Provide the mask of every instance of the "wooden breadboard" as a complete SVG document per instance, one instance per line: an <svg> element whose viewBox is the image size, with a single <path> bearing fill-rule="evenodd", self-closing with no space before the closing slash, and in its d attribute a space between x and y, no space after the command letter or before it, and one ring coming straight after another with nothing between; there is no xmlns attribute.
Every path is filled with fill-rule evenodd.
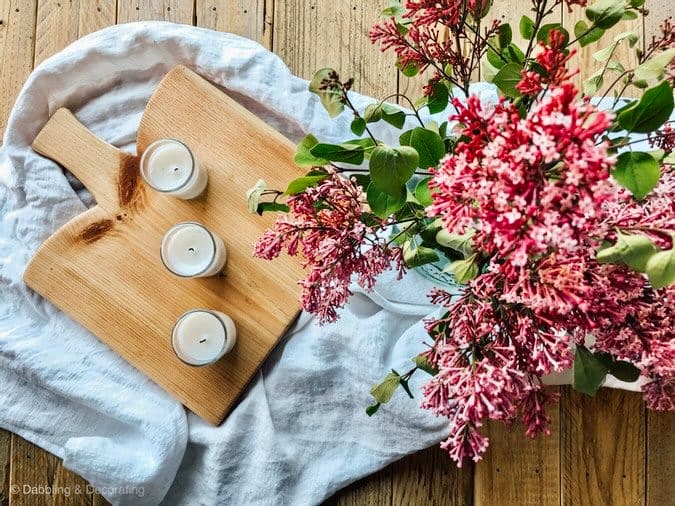
<svg viewBox="0 0 675 506"><path fill-rule="evenodd" d="M82 181L98 202L96 206L68 222L41 245L28 266L23 279L34 290L55 304L202 418L219 425L286 329L297 316L299 288L296 282L303 275L298 261L285 256L272 264L252 257L252 245L275 218L249 214L244 193L261 177L272 187L282 188L301 172L293 163L294 144L191 70L180 65L167 74L152 96L142 118L137 137L138 157L122 152L93 135L67 109L58 109L33 142L34 150L64 166ZM161 138L176 138L190 147L209 173L209 182L205 194L194 200L184 201L158 193L144 184L139 174L138 158L151 142ZM173 224L184 221L199 221L222 237L229 254L223 276L194 279L179 279L165 270L159 256L161 238ZM171 330L177 318L191 308L210 308L231 315L239 331L235 349L215 364L199 368L186 365L175 356L171 344Z"/></svg>

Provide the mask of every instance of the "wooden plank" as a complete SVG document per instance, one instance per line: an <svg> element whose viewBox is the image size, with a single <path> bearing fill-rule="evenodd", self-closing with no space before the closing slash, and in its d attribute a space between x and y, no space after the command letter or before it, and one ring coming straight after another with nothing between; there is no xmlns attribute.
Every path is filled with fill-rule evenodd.
<svg viewBox="0 0 675 506"><path fill-rule="evenodd" d="M38 2L35 49L35 66L62 49L78 38L79 20L79 2L75 2L63 0L41 0Z"/></svg>
<svg viewBox="0 0 675 506"><path fill-rule="evenodd" d="M106 27L116 24L116 0L79 0L79 16L78 33L80 37Z"/></svg>
<svg viewBox="0 0 675 506"><path fill-rule="evenodd" d="M564 387L561 403L561 456L563 505L643 505L645 500L645 422L643 404L640 394L610 389L601 389L595 397L590 397L575 391L568 387Z"/></svg>
<svg viewBox="0 0 675 506"><path fill-rule="evenodd" d="M215 30L234 33L258 41L267 48L271 48L273 28L273 0L196 0L196 25Z"/></svg>
<svg viewBox="0 0 675 506"><path fill-rule="evenodd" d="M161 20L193 25L194 19L194 2L189 0L117 0L117 22L122 23L147 20Z"/></svg>
<svg viewBox="0 0 675 506"><path fill-rule="evenodd" d="M389 466L381 471L356 482L346 487L323 503L323 506L390 506L398 503L392 503L392 468Z"/></svg>
<svg viewBox="0 0 675 506"><path fill-rule="evenodd" d="M549 407L549 414L552 419L550 436L541 435L534 439L526 438L524 427L519 423L508 426L498 422L487 423L486 435L490 438L490 445L482 461L476 465L474 482L475 504L488 506L493 504L497 496L502 504L513 504L539 506L558 505L560 500L560 427L559 404Z"/></svg>
<svg viewBox="0 0 675 506"><path fill-rule="evenodd" d="M467 463L460 469L439 446L436 445L400 460L392 466L392 497L394 505L456 506L469 505L473 503L473 492L474 486L473 479L474 467L472 463Z"/></svg>
<svg viewBox="0 0 675 506"><path fill-rule="evenodd" d="M10 485L12 492L9 503L10 506L83 506L92 504L92 495L88 494L86 481L64 468L60 459L40 449L31 443L16 435L12 435L12 459Z"/></svg>
<svg viewBox="0 0 675 506"><path fill-rule="evenodd" d="M672 503L675 493L675 412L657 412L647 410L647 441L646 482L646 506L658 506Z"/></svg>
<svg viewBox="0 0 675 506"><path fill-rule="evenodd" d="M4 134L8 115L21 88L32 69L34 54L34 43L36 20L35 16L37 0L0 0L0 50L2 54L0 73L0 134Z"/></svg>
<svg viewBox="0 0 675 506"><path fill-rule="evenodd" d="M10 472L11 444L11 433L10 433L0 428L0 506L8 506L9 502L10 492L9 484Z"/></svg>
<svg viewBox="0 0 675 506"><path fill-rule="evenodd" d="M309 80L317 70L324 67L334 67L345 80L353 75L356 79L355 90L380 98L385 97L397 91L397 79L393 58L381 56L377 47L371 44L368 37L369 27L376 21L383 6L378 2L351 3L347 8L344 3L327 1L311 2L304 0L275 1L274 13L273 49L287 63L293 72Z"/></svg>

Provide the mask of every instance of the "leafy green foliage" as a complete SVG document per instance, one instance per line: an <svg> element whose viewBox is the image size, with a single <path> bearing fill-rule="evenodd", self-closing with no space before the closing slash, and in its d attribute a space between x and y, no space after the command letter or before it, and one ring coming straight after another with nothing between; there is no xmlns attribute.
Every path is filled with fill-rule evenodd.
<svg viewBox="0 0 675 506"><path fill-rule="evenodd" d="M438 369L430 364L427 360L425 356L420 354L420 355L415 356L412 360L419 369L433 376L438 375Z"/></svg>
<svg viewBox="0 0 675 506"><path fill-rule="evenodd" d="M415 149L407 146L403 146L396 148L384 146L378 146L371 152L370 165L370 174L373 184L382 191L394 195L399 194L401 186L405 185L407 181L411 178L419 164L419 157Z"/></svg>
<svg viewBox="0 0 675 506"><path fill-rule="evenodd" d="M645 267L650 283L654 289L660 289L675 284L675 248L671 248L670 250L662 251L656 253L648 259Z"/></svg>
<svg viewBox="0 0 675 506"><path fill-rule="evenodd" d="M403 245L402 250L404 262L408 267L413 268L421 266L426 264L435 262L439 260L437 253L432 249L428 247L419 245L413 240L406 240Z"/></svg>
<svg viewBox="0 0 675 506"><path fill-rule="evenodd" d="M460 284L465 284L479 275L479 268L476 262L476 255L474 254L463 260L455 260L444 270L451 272L454 276L456 281Z"/></svg>
<svg viewBox="0 0 675 506"><path fill-rule="evenodd" d="M574 29L574 33L581 47L584 47L600 39L604 34L605 30L596 26L589 27L587 23L582 19L575 24Z"/></svg>
<svg viewBox="0 0 675 506"><path fill-rule="evenodd" d="M415 189L414 193L415 197L422 207L427 207L433 203L431 192L429 188L429 182L431 181L431 177L427 177L419 181Z"/></svg>
<svg viewBox="0 0 675 506"><path fill-rule="evenodd" d="M461 235L448 232L446 229L442 228L436 233L435 239L438 244L456 251L462 254L463 257L466 258L474 254L473 239L475 232L474 230L470 230Z"/></svg>
<svg viewBox="0 0 675 506"><path fill-rule="evenodd" d="M406 201L407 191L405 185L401 185L397 193L387 193L380 190L374 184L370 184L367 188L367 200L372 212L382 220L397 212L405 205Z"/></svg>
<svg viewBox="0 0 675 506"><path fill-rule="evenodd" d="M357 165L363 162L364 158L364 148L357 144L344 143L337 145L332 144L318 143L310 149L311 155L320 158L335 162L342 162Z"/></svg>
<svg viewBox="0 0 675 506"><path fill-rule="evenodd" d="M329 78L329 74L335 70L328 68L323 68L316 72L309 85L309 91L319 96L321 102L331 118L338 116L344 109L343 94L341 89L332 88L328 89L321 89L322 83L324 80Z"/></svg>
<svg viewBox="0 0 675 506"><path fill-rule="evenodd" d="M289 208L286 204L274 202L263 202L258 204L256 211L257 214L262 215L265 211L274 212L289 212Z"/></svg>
<svg viewBox="0 0 675 506"><path fill-rule="evenodd" d="M586 13L587 18L596 26L605 30L610 28L617 24L622 18L626 9L625 8L623 0L599 0L587 8Z"/></svg>
<svg viewBox="0 0 675 506"><path fill-rule="evenodd" d="M573 388L590 396L594 396L604 381L609 369L609 365L606 359L604 360L600 357L594 354L584 346L578 345L576 348L573 370Z"/></svg>
<svg viewBox="0 0 675 506"><path fill-rule="evenodd" d="M617 122L620 127L630 132L639 133L649 133L654 131L660 127L670 116L673 110L673 91L668 81L664 81L656 86L647 90L639 101L632 103L629 107L622 110L617 117Z"/></svg>
<svg viewBox="0 0 675 506"><path fill-rule="evenodd" d="M366 124L365 120L361 117L355 117L351 123L350 128L353 133L358 136L362 135L366 129Z"/></svg>
<svg viewBox="0 0 675 506"><path fill-rule="evenodd" d="M307 188L315 186L322 181L328 177L328 174L324 173L323 174L309 175L298 178L290 182L285 192L284 191L285 195L295 195L301 193L307 189Z"/></svg>
<svg viewBox="0 0 675 506"><path fill-rule="evenodd" d="M644 80L646 81L654 79L659 80L664 78L667 65L675 58L675 48L665 50L661 53L654 56L636 67L634 71L634 76L636 80Z"/></svg>
<svg viewBox="0 0 675 506"><path fill-rule="evenodd" d="M656 247L649 238L643 235L631 235L625 234L619 231L617 234L617 240L615 245L607 247L598 251L596 255L598 262L603 263L621 263L626 265L639 272L645 272L648 261L657 251Z"/></svg>
<svg viewBox="0 0 675 506"><path fill-rule="evenodd" d="M510 62L512 63L505 64L496 74L492 81L505 96L512 98L516 98L520 96L520 92L515 88L522 78L521 71L523 67L520 63Z"/></svg>
<svg viewBox="0 0 675 506"><path fill-rule="evenodd" d="M534 21L526 15L523 15L520 20L519 25L519 30L522 37L527 40L531 39L534 34L534 30L535 26Z"/></svg>
<svg viewBox="0 0 675 506"><path fill-rule="evenodd" d="M299 167L312 166L323 166L328 164L328 159L317 157L311 154L310 150L318 144L318 140L311 134L307 134L297 145L294 161Z"/></svg>
<svg viewBox="0 0 675 506"><path fill-rule="evenodd" d="M436 167L441 158L445 155L445 143L438 133L426 128L417 127L413 129L405 132L400 137L400 143L404 146L409 146L415 149L418 154L419 158L418 166L423 169L431 167Z"/></svg>
<svg viewBox="0 0 675 506"><path fill-rule="evenodd" d="M437 82L434 86L431 94L428 98L427 105L430 113L434 114L445 110L448 104L449 97L449 93L448 88L445 83L441 82Z"/></svg>
<svg viewBox="0 0 675 506"><path fill-rule="evenodd" d="M649 153L631 151L622 153L619 156L614 170L611 175L619 184L630 191L637 200L642 200L658 183L660 176L660 170L658 161Z"/></svg>
<svg viewBox="0 0 675 506"><path fill-rule="evenodd" d="M406 117L404 111L386 102L381 102L379 103L371 104L367 106L363 116L367 124L368 123L374 123L383 120L395 127L400 129L404 126Z"/></svg>
<svg viewBox="0 0 675 506"><path fill-rule="evenodd" d="M370 393L379 404L390 402L394 392L399 385L402 377L394 371L392 371L386 375L382 382L372 387Z"/></svg>

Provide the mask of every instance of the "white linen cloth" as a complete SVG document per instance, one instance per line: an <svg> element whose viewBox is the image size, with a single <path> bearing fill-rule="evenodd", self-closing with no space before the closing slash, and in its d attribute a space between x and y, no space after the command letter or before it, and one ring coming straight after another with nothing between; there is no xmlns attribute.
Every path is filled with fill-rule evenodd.
<svg viewBox="0 0 675 506"><path fill-rule="evenodd" d="M386 274L373 294L356 293L337 324L320 328L304 314L256 377L241 401L220 427L212 427L194 415L74 321L27 288L21 280L26 265L39 244L63 224L93 204L90 194L71 176L29 148L33 139L55 110L67 106L92 131L110 143L133 152L137 127L147 100L165 73L177 64L185 64L209 80L228 89L242 103L294 141L309 130L325 141L339 141L349 127L349 114L331 121L316 98L307 91L307 82L292 75L280 59L251 40L203 29L160 22L142 22L111 27L83 38L39 66L29 78L11 114L4 140L0 183L0 424L64 459L65 466L83 476L115 504L257 505L316 504L351 482L403 456L436 443L446 434L446 421L419 409L419 392L414 401L399 393L372 418L365 415L365 407L373 402L368 390L393 367L403 373L411 364L409 359L424 348L425 335L420 318L434 311L424 297L431 285L414 272L399 283ZM414 393L425 376L422 372L412 379ZM478 92L495 95L490 87L477 88ZM370 99L354 97L360 107Z"/></svg>

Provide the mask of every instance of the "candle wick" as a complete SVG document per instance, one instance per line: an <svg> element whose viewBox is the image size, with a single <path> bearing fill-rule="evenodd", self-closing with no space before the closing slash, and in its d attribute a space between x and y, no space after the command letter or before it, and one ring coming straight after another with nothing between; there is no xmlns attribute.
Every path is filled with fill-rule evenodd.
<svg viewBox="0 0 675 506"><path fill-rule="evenodd" d="M196 250L192 247L191 246L188 250L188 251L193 252Z"/></svg>
<svg viewBox="0 0 675 506"><path fill-rule="evenodd" d="M178 172L180 169L178 167L174 167L174 172Z"/></svg>
<svg viewBox="0 0 675 506"><path fill-rule="evenodd" d="M205 341L208 339L205 338L199 341L199 343L207 342Z"/></svg>

